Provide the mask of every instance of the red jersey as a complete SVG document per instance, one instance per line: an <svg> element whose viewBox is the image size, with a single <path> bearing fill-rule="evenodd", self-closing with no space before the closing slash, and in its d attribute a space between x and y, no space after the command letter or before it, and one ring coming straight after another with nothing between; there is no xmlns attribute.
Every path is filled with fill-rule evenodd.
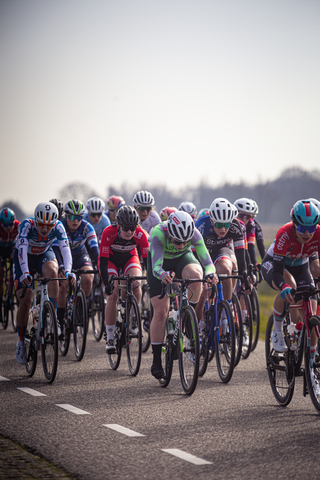
<svg viewBox="0 0 320 480"><path fill-rule="evenodd" d="M113 263L117 264L117 259L121 257L121 263L125 259L129 260L131 256L138 255L137 246L139 246L141 252L142 258L147 258L149 246L147 235L144 229L138 226L131 240L122 239L119 234L118 228L115 224L114 226L109 226L105 228L102 234L100 246L99 263L100 265L100 257L108 257Z"/></svg>
<svg viewBox="0 0 320 480"><path fill-rule="evenodd" d="M18 227L20 223L16 218L14 221L14 226L11 232L8 228L3 228L2 224L0 222L0 247L9 247L14 245L16 238L18 235Z"/></svg>

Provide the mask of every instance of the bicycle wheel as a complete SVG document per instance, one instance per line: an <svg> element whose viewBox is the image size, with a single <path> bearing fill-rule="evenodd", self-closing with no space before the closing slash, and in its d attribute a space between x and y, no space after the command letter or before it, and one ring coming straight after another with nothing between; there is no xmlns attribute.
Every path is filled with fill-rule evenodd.
<svg viewBox="0 0 320 480"><path fill-rule="evenodd" d="M114 354L108 354L108 357L110 365L113 370L116 370L119 366L120 363L123 344L123 339L122 335L124 335L123 330L123 325L122 321L117 320L114 333L114 344L116 351Z"/></svg>
<svg viewBox="0 0 320 480"><path fill-rule="evenodd" d="M234 321L229 303L225 300L221 300L219 303L218 312L218 328L215 329L216 361L219 376L223 383L229 382L233 373L235 361L235 334ZM221 322L223 318L227 318L228 322L226 327L221 327L222 323Z"/></svg>
<svg viewBox="0 0 320 480"><path fill-rule="evenodd" d="M93 286L91 294L91 315L93 331L93 334L96 341L100 341L102 337L104 331L105 319L105 308L104 297L105 299L104 290L102 284L99 286Z"/></svg>
<svg viewBox="0 0 320 480"><path fill-rule="evenodd" d="M265 347L266 362L268 374L268 376L272 391L278 403L282 406L286 406L291 402L294 391L295 380L294 369L295 371L294 362L294 356L292 351L289 351L283 354L273 351L271 336L273 328L273 315L271 315L268 321L266 330Z"/></svg>
<svg viewBox="0 0 320 480"><path fill-rule="evenodd" d="M172 340L173 334L168 335L169 329L168 318L167 316L166 325L166 333L164 341L162 345L161 356L161 362L165 372L165 376L159 380L160 385L164 388L168 386L170 382L172 374L173 364L172 344Z"/></svg>
<svg viewBox="0 0 320 480"><path fill-rule="evenodd" d="M74 344L75 354L77 361L82 361L85 351L87 334L87 311L86 298L84 293L81 287L76 294L76 299L73 318L73 328Z"/></svg>
<svg viewBox="0 0 320 480"><path fill-rule="evenodd" d="M237 366L241 358L242 351L243 331L243 324L242 320L241 309L238 297L234 292L232 295L233 314L234 318L235 336L235 344L236 348L235 357L235 367Z"/></svg>
<svg viewBox="0 0 320 480"><path fill-rule="evenodd" d="M250 296L249 296L251 304L252 316L252 337L251 352L252 350L253 352L257 345L259 337L260 325L260 309L259 300L256 288L254 287L253 286Z"/></svg>
<svg viewBox="0 0 320 480"><path fill-rule="evenodd" d="M210 316L209 309L204 312L205 323L205 327L201 333L199 332L200 351L199 364L199 376L202 377L205 373L207 369L209 358L209 352L210 348L209 341L209 331L211 323L209 319L209 314Z"/></svg>
<svg viewBox="0 0 320 480"><path fill-rule="evenodd" d="M68 352L70 343L70 325L69 323L70 321L67 316L68 314L68 306L67 306L65 310L65 314L61 325L60 325L63 336L63 340L59 342L59 348L62 356L66 356ZM68 304L69 304L70 300L69 299Z"/></svg>
<svg viewBox="0 0 320 480"><path fill-rule="evenodd" d="M32 377L35 372L37 364L37 354L38 352L35 346L36 338L36 330L38 326L37 322L33 321L33 308L31 308L28 315L28 322L25 337L26 355L27 359L26 368L28 376Z"/></svg>
<svg viewBox="0 0 320 480"><path fill-rule="evenodd" d="M126 348L129 370L132 376L136 376L139 371L140 367L142 351L142 336L140 314L139 307L136 298L132 296L129 300L127 296L126 305Z"/></svg>
<svg viewBox="0 0 320 480"><path fill-rule="evenodd" d="M241 354L243 359L247 359L250 354L252 342L252 316L251 303L248 295L244 291L240 291L238 295L239 300L242 314L243 330L242 339L243 343L242 344L242 352ZM246 340L245 343L244 336Z"/></svg>
<svg viewBox="0 0 320 480"><path fill-rule="evenodd" d="M305 371L307 383L308 391L310 395L311 400L314 406L318 413L320 413L320 389L319 385L320 379L320 357L319 342L317 342L317 346L316 355L313 361L310 355L310 346L308 346L308 342L307 335L305 335ZM316 327L320 328L320 316L314 315L309 318L309 322L310 330Z"/></svg>
<svg viewBox="0 0 320 480"><path fill-rule="evenodd" d="M199 340L198 321L194 309L189 305L182 309L181 313L180 336L179 340L180 344L179 367L180 375L182 386L186 394L191 395L195 389L197 384L199 372L199 359L200 349Z"/></svg>
<svg viewBox="0 0 320 480"><path fill-rule="evenodd" d="M40 346L41 344L41 353L44 373L48 383L52 383L56 376L58 361L58 336L56 314L53 306L50 301L46 300L43 305L42 321L43 323L42 336Z"/></svg>
<svg viewBox="0 0 320 480"><path fill-rule="evenodd" d="M17 327L16 318L18 307L18 301L16 297L15 291L12 291L10 295L10 307L11 319L12 327L14 332L17 332Z"/></svg>
<svg viewBox="0 0 320 480"><path fill-rule="evenodd" d="M10 302L8 295L8 292L5 292L5 294L2 299L2 303L1 307L2 311L2 320L1 325L2 323L2 327L5 331L7 329L9 316Z"/></svg>
<svg viewBox="0 0 320 480"><path fill-rule="evenodd" d="M141 300L140 309L142 328L142 352L145 353L148 349L150 345L150 325L152 317L151 313L152 309L149 292L147 284L142 284L142 296Z"/></svg>

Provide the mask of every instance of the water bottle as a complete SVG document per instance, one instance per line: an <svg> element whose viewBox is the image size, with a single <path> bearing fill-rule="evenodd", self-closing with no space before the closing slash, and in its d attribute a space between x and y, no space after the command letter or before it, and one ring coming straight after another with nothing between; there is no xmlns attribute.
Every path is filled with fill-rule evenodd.
<svg viewBox="0 0 320 480"><path fill-rule="evenodd" d="M38 304L38 306L37 304L33 310L33 319L34 323L37 322L38 322L40 314L40 304Z"/></svg>
<svg viewBox="0 0 320 480"><path fill-rule="evenodd" d="M293 350L294 335L295 325L296 324L290 323L292 324L288 325L287 330L288 333L290 338L290 349Z"/></svg>
<svg viewBox="0 0 320 480"><path fill-rule="evenodd" d="M299 337L300 335L303 324L301 321L296 323L294 330L293 337L292 351L293 350L297 350L298 346Z"/></svg>
<svg viewBox="0 0 320 480"><path fill-rule="evenodd" d="M169 334L174 334L176 321L178 316L178 312L175 310L171 310L169 313L168 319L169 325Z"/></svg>

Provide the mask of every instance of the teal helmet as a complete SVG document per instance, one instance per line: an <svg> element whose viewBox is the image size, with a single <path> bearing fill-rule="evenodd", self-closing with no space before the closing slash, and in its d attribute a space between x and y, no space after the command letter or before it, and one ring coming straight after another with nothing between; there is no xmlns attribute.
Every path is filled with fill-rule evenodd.
<svg viewBox="0 0 320 480"><path fill-rule="evenodd" d="M309 200L300 200L295 203L292 208L290 214L292 220L294 224L298 225L307 226L313 226L318 224L320 217L319 211L314 203Z"/></svg>
<svg viewBox="0 0 320 480"><path fill-rule="evenodd" d="M13 223L16 218L15 213L12 209L8 208L3 208L0 212L0 222L5 225Z"/></svg>
<svg viewBox="0 0 320 480"><path fill-rule="evenodd" d="M210 215L209 214L209 209L205 208L204 208L200 210L198 215L198 219L202 217Z"/></svg>

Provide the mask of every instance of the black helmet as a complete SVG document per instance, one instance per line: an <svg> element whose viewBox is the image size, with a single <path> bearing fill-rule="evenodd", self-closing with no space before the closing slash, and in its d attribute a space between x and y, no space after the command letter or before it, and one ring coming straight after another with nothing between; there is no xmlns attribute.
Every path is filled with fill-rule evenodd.
<svg viewBox="0 0 320 480"><path fill-rule="evenodd" d="M122 226L137 226L139 222L139 217L137 211L132 207L128 205L124 205L118 210L116 218L118 224Z"/></svg>
<svg viewBox="0 0 320 480"><path fill-rule="evenodd" d="M64 217L64 206L61 200L55 198L50 200L48 200L52 203L57 207L59 214L59 219L63 217Z"/></svg>

